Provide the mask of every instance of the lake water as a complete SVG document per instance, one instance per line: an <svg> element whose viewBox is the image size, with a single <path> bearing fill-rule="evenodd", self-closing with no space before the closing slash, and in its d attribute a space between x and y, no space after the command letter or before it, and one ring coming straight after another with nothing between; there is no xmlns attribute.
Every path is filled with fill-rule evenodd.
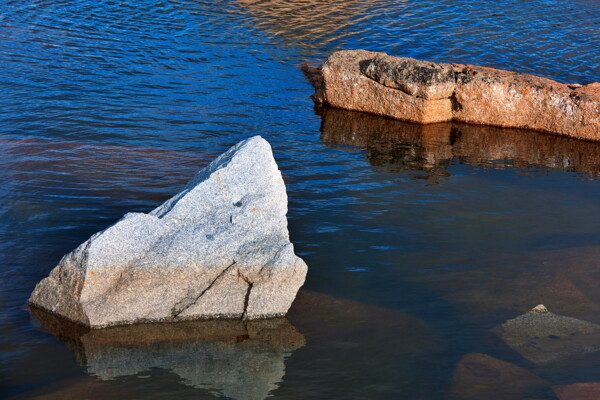
<svg viewBox="0 0 600 400"><path fill-rule="evenodd" d="M600 81L600 2L593 0L474 1L353 1L267 0L77 1L7 0L0 2L0 198L0 397L57 399L172 398L298 399L311 398L369 399L555 399L563 386L600 380L600 341L589 340L561 359L538 364L506 344L490 329L542 303L558 314L600 322L600 145L528 132L450 124L423 127L340 110L315 110L309 96L313 91L298 67L303 62L318 64L336 49L362 48L435 61L478 64L536 74L568 83ZM307 283L288 319L267 326L209 325L156 326L99 333L52 329L53 321L41 323L24 306L35 284L49 273L64 254L129 211L148 211L177 192L198 169L240 140L258 134L270 141L288 188L290 234L298 253L309 265Z"/></svg>

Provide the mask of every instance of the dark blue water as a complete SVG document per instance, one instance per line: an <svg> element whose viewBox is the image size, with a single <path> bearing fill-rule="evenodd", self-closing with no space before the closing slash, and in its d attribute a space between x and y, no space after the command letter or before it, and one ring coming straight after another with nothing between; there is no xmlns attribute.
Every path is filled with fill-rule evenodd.
<svg viewBox="0 0 600 400"><path fill-rule="evenodd" d="M600 380L600 356L590 354L552 365L534 365L504 344L488 329L541 303L559 313L600 323L598 261L600 253L600 145L525 132L444 124L431 129L353 113L312 109L311 88L298 68L302 62L319 63L333 50L359 48L437 61L479 64L541 75L567 83L600 81L600 4L597 0L551 1L251 1L18 1L0 1L0 349L0 396L18 398L140 398L263 398L267 393L278 398L396 398L427 399L471 398L460 389L465 376L459 360L471 353L483 353L534 373L546 382L531 398L555 399L552 387ZM270 141L288 187L290 236L309 267L305 305L290 315L290 321L304 339L303 346L248 340L238 346L186 336L184 342L152 344L133 351L130 344L94 347L47 334L24 307L31 290L69 250L130 211L148 211L178 191L197 170L236 142L258 133ZM491 378L491 394L503 382Z"/></svg>

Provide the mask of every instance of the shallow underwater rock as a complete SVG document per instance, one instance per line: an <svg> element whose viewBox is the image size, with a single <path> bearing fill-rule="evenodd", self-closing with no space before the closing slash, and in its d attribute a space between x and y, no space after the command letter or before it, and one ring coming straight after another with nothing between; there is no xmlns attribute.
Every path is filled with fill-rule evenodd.
<svg viewBox="0 0 600 400"><path fill-rule="evenodd" d="M456 368L452 387L448 396L448 400L462 400L477 399L498 400L547 399L550 391L549 384L543 379L525 369L511 363L480 353L469 353L462 358Z"/></svg>
<svg viewBox="0 0 600 400"><path fill-rule="evenodd" d="M600 398L600 383L594 382L592 383L577 383L565 386L554 387L554 391L559 400L596 400Z"/></svg>
<svg viewBox="0 0 600 400"><path fill-rule="evenodd" d="M568 85L536 76L472 65L434 63L407 58L393 57L386 54L361 50L346 50L332 53L321 68L322 79L317 78L318 69L304 69L316 88L315 102L349 110L360 111L423 124L452 121L495 126L527 129L590 140L600 140L600 82L587 85Z"/></svg>
<svg viewBox="0 0 600 400"><path fill-rule="evenodd" d="M203 318L230 318L253 319L285 315L305 277L308 266L294 253L287 229L287 197L283 180L267 141L257 136L241 142L219 157L195 176L184 190L148 214L130 212L114 225L94 235L72 252L66 255L47 277L37 285L29 300L30 304L84 325L97 327L153 321L167 321Z"/></svg>
<svg viewBox="0 0 600 400"><path fill-rule="evenodd" d="M595 352L600 350L600 325L578 319L555 314L549 311L541 312L533 310L508 321L491 330L505 341L507 345L529 360L537 364L543 364L556 360L583 354Z"/></svg>

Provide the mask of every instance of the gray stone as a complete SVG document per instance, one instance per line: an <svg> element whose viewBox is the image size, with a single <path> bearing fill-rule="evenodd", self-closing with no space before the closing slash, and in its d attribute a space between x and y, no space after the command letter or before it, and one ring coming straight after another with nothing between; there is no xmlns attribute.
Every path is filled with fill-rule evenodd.
<svg viewBox="0 0 600 400"><path fill-rule="evenodd" d="M203 318L230 318L253 319L285 315L305 277L308 266L294 253L287 229L287 197L283 180L267 141L257 135L238 144L212 162L192 179L184 190L148 214L130 212L114 225L94 235L72 252L66 255L47 277L37 285L29 300L30 304L87 326L100 327L148 321L166 321Z"/></svg>
<svg viewBox="0 0 600 400"><path fill-rule="evenodd" d="M595 352L600 350L600 325L578 319L552 313L538 306L529 312L507 321L492 330L498 335L512 348L525 358L537 364L544 364L551 361L571 357L575 355Z"/></svg>

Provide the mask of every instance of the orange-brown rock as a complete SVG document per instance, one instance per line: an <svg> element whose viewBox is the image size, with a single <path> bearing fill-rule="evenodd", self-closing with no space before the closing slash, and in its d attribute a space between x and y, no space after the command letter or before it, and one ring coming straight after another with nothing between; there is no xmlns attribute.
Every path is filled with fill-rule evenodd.
<svg viewBox="0 0 600 400"><path fill-rule="evenodd" d="M365 75L362 71L367 68L370 61L377 56L385 57L385 54L359 50L354 51L341 51L332 54L322 67L323 87L322 96L318 92L315 97L323 97L323 102L334 107L365 112L410 121L425 123L448 121L452 119L452 104L449 97L439 99L435 98L430 99L411 95L398 88L389 87ZM375 76L389 84L394 78L385 78L384 70L372 68ZM422 92L415 88L414 92L418 93Z"/></svg>
<svg viewBox="0 0 600 400"><path fill-rule="evenodd" d="M385 54L360 50L334 52L322 66L320 76L318 69L305 67L305 71L316 88L315 101L334 107L364 112L424 124L439 122L455 121L486 125L527 129L589 140L600 140L600 83L593 83L585 86L564 84L544 78L484 67L458 64L442 64L390 56Z"/></svg>

